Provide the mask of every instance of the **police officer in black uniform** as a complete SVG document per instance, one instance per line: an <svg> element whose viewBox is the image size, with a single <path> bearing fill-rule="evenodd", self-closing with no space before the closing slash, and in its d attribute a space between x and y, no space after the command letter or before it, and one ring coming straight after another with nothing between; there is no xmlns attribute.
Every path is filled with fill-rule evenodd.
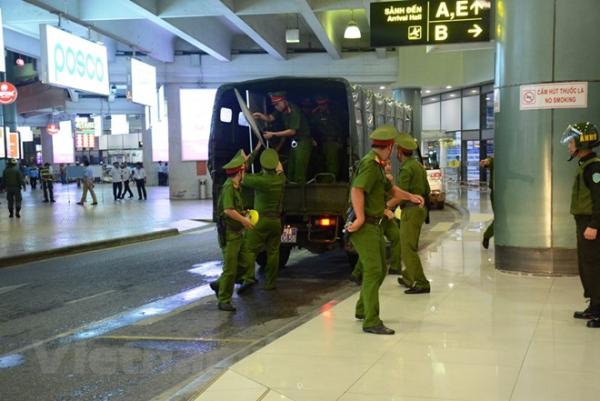
<svg viewBox="0 0 600 401"><path fill-rule="evenodd" d="M578 264L585 297L590 299L589 307L583 311L574 312L574 319L588 319L587 327L594 328L600 328L600 237L598 233L600 226L600 158L591 150L600 144L600 136L598 130L594 124L587 122L583 122L573 125L569 125L563 134L561 142L568 145L571 160L576 157L579 159L577 173L573 187L570 212L574 215L576 224Z"/></svg>

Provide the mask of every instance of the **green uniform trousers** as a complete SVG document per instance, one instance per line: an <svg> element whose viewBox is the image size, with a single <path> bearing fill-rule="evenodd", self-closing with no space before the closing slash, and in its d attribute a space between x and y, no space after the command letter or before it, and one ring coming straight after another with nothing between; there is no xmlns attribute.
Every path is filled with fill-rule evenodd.
<svg viewBox="0 0 600 401"><path fill-rule="evenodd" d="M223 270L221 275L218 280L219 287L218 300L221 303L230 303L231 300L236 279L238 275L238 267L240 252L244 239L244 231L235 232L228 230L226 232L226 245L222 248L223 258Z"/></svg>
<svg viewBox="0 0 600 401"><path fill-rule="evenodd" d="M291 148L289 153L288 168L289 172L288 177L289 181L302 184L307 181L307 172L312 150L312 140L309 138L303 138L295 140L298 142L296 148Z"/></svg>
<svg viewBox="0 0 600 401"><path fill-rule="evenodd" d="M381 226L370 224L364 224L359 230L351 234L350 239L354 248L358 252L359 262L362 266L362 271L363 277L360 294L355 310L357 315L364 315L363 328L379 326L382 322L379 317L379 289L385 277L387 269L386 270L383 230Z"/></svg>
<svg viewBox="0 0 600 401"><path fill-rule="evenodd" d="M430 288L429 282L425 276L418 252L419 239L422 226L425 220L427 212L426 208L416 207L403 208L400 228L401 248L402 260L404 264L405 268L402 273L403 279L410 287L423 288Z"/></svg>
<svg viewBox="0 0 600 401"><path fill-rule="evenodd" d="M583 234L585 230L591 222L591 216L585 215L575 215L576 228L577 234L577 251L579 272L582 285L584 289L584 298L590 298L590 309L596 313L600 312L600 235L597 235L596 240L588 240L584 238Z"/></svg>
<svg viewBox="0 0 600 401"><path fill-rule="evenodd" d="M339 158L340 144L332 140L325 140L322 144L322 150L325 160L325 172L333 174L337 180L339 168Z"/></svg>
<svg viewBox="0 0 600 401"><path fill-rule="evenodd" d="M274 288L279 268L279 252L281 237L281 222L280 218L274 217L261 217L253 230L246 231L246 235L240 256L241 263L245 272L243 278L244 282L253 282L255 279L255 264L258 253L265 250L267 256L266 273L266 288Z"/></svg>
<svg viewBox="0 0 600 401"><path fill-rule="evenodd" d="M488 240L492 238L494 235L494 220L492 220L492 221L484 233L484 238L488 239ZM493 214L494 212L494 194L493 190L491 190L490 197L492 208Z"/></svg>
<svg viewBox="0 0 600 401"><path fill-rule="evenodd" d="M396 219L387 220L387 219L382 222L383 233L385 237L390 243L390 269L394 269L401 270L401 250L399 221ZM352 276L358 278L362 277L362 265L360 259L353 268Z"/></svg>

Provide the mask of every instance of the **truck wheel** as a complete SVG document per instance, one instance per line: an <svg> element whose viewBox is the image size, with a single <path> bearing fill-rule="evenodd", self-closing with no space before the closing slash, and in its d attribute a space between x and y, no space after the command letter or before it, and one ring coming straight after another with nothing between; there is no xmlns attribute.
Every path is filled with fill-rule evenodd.
<svg viewBox="0 0 600 401"><path fill-rule="evenodd" d="M279 252L279 267L283 269L286 265L289 259L292 247L285 245L281 245ZM267 261L266 252L262 250L257 256L256 261L260 267L264 269L266 265Z"/></svg>

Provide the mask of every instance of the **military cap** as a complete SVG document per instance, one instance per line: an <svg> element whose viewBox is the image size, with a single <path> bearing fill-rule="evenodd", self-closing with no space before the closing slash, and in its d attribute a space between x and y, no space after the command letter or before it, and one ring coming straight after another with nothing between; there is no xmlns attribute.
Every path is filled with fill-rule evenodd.
<svg viewBox="0 0 600 401"><path fill-rule="evenodd" d="M286 99L286 92L284 91L279 91L275 92L269 93L269 95L271 99L271 103L273 104L277 103L281 101L285 101Z"/></svg>
<svg viewBox="0 0 600 401"><path fill-rule="evenodd" d="M10 159L8 159L7 164L10 165L16 165L17 163L16 159L12 158Z"/></svg>
<svg viewBox="0 0 600 401"><path fill-rule="evenodd" d="M413 137L406 133L401 133L396 137L395 141L397 145L401 148L408 150L415 150L417 147L417 143Z"/></svg>
<svg viewBox="0 0 600 401"><path fill-rule="evenodd" d="M260 157L260 162L261 166L265 169L274 170L279 162L279 159L278 154L274 149L268 148L270 149L265 149L262 153Z"/></svg>
<svg viewBox="0 0 600 401"><path fill-rule="evenodd" d="M315 99L316 103L320 105L329 103L330 101L329 97L326 95L320 94L315 97Z"/></svg>
<svg viewBox="0 0 600 401"><path fill-rule="evenodd" d="M223 168L226 172L228 174L234 174L242 170L243 170L246 159L245 160L244 154L242 150L240 150L228 163L223 166Z"/></svg>
<svg viewBox="0 0 600 401"><path fill-rule="evenodd" d="M395 141L396 136L398 135L398 131L392 126L387 124L379 127L372 132L369 137L374 145L384 145L382 146L392 145Z"/></svg>

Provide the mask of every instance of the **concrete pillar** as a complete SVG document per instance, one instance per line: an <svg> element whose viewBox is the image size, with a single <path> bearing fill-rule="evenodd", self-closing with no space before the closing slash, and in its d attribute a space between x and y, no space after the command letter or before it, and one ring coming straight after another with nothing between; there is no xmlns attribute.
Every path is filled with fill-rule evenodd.
<svg viewBox="0 0 600 401"><path fill-rule="evenodd" d="M596 0L504 0L496 2L496 85L500 94L500 112L496 114L495 153L495 218L495 262L498 269L551 274L576 273L575 232L573 219L569 213L570 193L576 166L576 161L569 163L566 147L559 142L561 134L568 124L580 121L592 121L599 125L600 89L600 37L593 28L600 19L600 3ZM520 85L562 81L589 81L588 108L520 111Z"/></svg>
<svg viewBox="0 0 600 401"><path fill-rule="evenodd" d="M422 120L421 105L421 92L420 88L405 88L401 89L395 89L393 92L393 96L395 100L411 106L413 111L412 122L412 130L411 134L419 141L421 140Z"/></svg>
<svg viewBox="0 0 600 401"><path fill-rule="evenodd" d="M143 146L143 164L147 177L146 181L148 186L158 186L158 174L157 165L153 162L152 153L152 127L147 127L145 121L144 123L143 132L142 136ZM145 108L145 112L148 112L147 108Z"/></svg>
<svg viewBox="0 0 600 401"><path fill-rule="evenodd" d="M53 164L53 146L52 137L47 131L46 127L42 127L40 130L40 138L42 149L42 159L43 163L48 163Z"/></svg>

